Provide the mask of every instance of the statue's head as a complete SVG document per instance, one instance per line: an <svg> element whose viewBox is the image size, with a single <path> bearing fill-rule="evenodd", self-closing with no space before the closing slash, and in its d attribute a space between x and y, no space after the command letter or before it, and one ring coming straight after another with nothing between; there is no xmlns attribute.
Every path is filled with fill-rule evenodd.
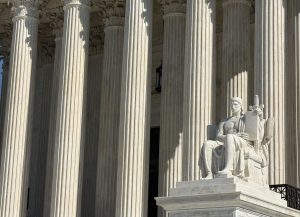
<svg viewBox="0 0 300 217"><path fill-rule="evenodd" d="M242 112L242 99L239 97L232 97L231 100L231 109L232 113L235 113Z"/></svg>

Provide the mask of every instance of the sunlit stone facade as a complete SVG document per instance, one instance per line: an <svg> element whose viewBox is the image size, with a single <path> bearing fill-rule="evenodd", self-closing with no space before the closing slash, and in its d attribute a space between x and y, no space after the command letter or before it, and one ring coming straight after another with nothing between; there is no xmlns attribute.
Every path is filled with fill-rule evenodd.
<svg viewBox="0 0 300 217"><path fill-rule="evenodd" d="M300 5L298 0L63 0L0 0L0 57L4 60L0 110L0 217L144 217L165 216L164 212L155 207L153 196L167 196L169 188L174 187L177 181L201 179L201 173L198 164L202 143L212 136L210 127L226 117L228 110L228 100L233 96L243 97L245 110L253 101L253 95L258 93L265 106L265 117L275 117L274 138L270 150L269 183L280 184L286 183L300 187L300 99L299 78L300 28L299 23Z"/></svg>

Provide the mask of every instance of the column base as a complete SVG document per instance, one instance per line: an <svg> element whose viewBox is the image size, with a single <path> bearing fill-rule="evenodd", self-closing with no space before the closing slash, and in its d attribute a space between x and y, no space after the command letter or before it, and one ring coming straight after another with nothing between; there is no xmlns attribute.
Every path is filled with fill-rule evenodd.
<svg viewBox="0 0 300 217"><path fill-rule="evenodd" d="M293 217L300 216L300 212L296 210L287 207L287 202L281 199L281 195L272 191L266 186L264 187L254 183L244 181L236 177L232 177L230 178L218 178L210 180L204 180L184 182L178 182L176 188L170 189L170 193L168 197L157 197L156 199L157 205L162 207L166 210L170 217L243 217L241 216L253 217L257 216L264 217Z"/></svg>

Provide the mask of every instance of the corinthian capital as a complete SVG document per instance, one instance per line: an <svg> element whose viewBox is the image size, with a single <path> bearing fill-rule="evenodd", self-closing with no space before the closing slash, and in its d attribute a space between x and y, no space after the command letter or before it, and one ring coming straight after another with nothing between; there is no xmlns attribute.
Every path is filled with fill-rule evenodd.
<svg viewBox="0 0 300 217"><path fill-rule="evenodd" d="M89 54L92 55L94 55L99 54L103 47L104 41L104 37L103 26L99 25L95 25L97 26L92 26L90 29L89 46L90 46L89 50Z"/></svg>
<svg viewBox="0 0 300 217"><path fill-rule="evenodd" d="M9 62L10 52L11 43L12 39L12 25L11 23L7 23L2 25L4 30L1 34L0 32L0 45L1 43L0 49L0 53L3 57L4 61L7 63Z"/></svg>
<svg viewBox="0 0 300 217"><path fill-rule="evenodd" d="M105 0L100 4L99 5L100 11L99 13L102 18L103 18L105 26L107 27L112 26L122 26L124 25L125 9L125 1L123 0Z"/></svg>
<svg viewBox="0 0 300 217"><path fill-rule="evenodd" d="M172 13L176 13L185 14L186 12L186 0L157 0L161 3L164 14L167 15Z"/></svg>
<svg viewBox="0 0 300 217"><path fill-rule="evenodd" d="M76 6L85 6L90 7L91 1L92 0L63 0L65 7Z"/></svg>
<svg viewBox="0 0 300 217"><path fill-rule="evenodd" d="M27 17L38 18L38 10L39 1L37 0L10 0L9 3L11 3L13 5L12 9L13 15L14 13L15 18L25 18Z"/></svg>
<svg viewBox="0 0 300 217"><path fill-rule="evenodd" d="M64 18L63 7L61 6L56 8L55 8L50 11L47 12L47 17L48 17L50 21L50 25L53 29L53 32L56 37L60 37L62 36L63 24L63 16Z"/></svg>
<svg viewBox="0 0 300 217"><path fill-rule="evenodd" d="M43 37L43 38L39 40L40 55L39 58L42 64L46 64L53 63L54 61L55 45L54 41L52 37Z"/></svg>

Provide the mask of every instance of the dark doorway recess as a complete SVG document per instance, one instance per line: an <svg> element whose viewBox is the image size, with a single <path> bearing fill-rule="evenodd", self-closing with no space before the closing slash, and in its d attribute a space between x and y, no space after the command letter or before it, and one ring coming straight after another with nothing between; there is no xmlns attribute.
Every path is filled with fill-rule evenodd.
<svg viewBox="0 0 300 217"><path fill-rule="evenodd" d="M156 203L153 197L157 197L158 193L158 178L159 158L159 140L160 128L158 127L156 128L151 128L150 137L150 155L149 176L149 180L148 201L148 217L157 217L157 208Z"/></svg>

